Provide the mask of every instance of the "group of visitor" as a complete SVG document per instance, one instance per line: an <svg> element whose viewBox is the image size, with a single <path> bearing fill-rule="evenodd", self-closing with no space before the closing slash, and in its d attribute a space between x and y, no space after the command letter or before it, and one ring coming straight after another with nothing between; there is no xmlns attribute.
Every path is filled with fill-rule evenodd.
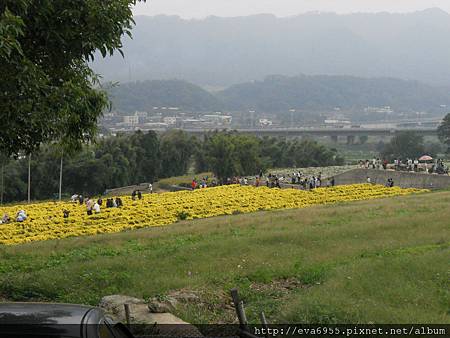
<svg viewBox="0 0 450 338"><path fill-rule="evenodd" d="M245 183L246 180L248 185L248 180L249 179L245 178L245 181L243 177L235 176L231 178L229 176L226 181L226 182L223 183L226 185L233 185L238 184Z"/></svg>
<svg viewBox="0 0 450 338"><path fill-rule="evenodd" d="M101 206L103 203L102 199L100 198L96 201L93 200L88 197L86 200L86 205L87 215L91 215L95 212L97 214L101 212Z"/></svg>
<svg viewBox="0 0 450 338"><path fill-rule="evenodd" d="M448 167L444 163L442 159L438 159L434 160L434 163L428 163L432 160L426 161L421 161L417 158L408 158L404 159L400 158L395 158L391 165L386 159L382 160L379 158L374 158L371 160L367 160L369 159L359 161L359 167L367 169L384 169L382 170L392 169L396 171L424 172L427 173L448 174Z"/></svg>
<svg viewBox="0 0 450 338"><path fill-rule="evenodd" d="M28 217L25 211L23 210L19 210L17 213L15 218L16 222L24 222ZM5 213L1 219L0 222L0 224L7 224L11 222L11 219L8 213Z"/></svg>
<svg viewBox="0 0 450 338"><path fill-rule="evenodd" d="M318 188L322 186L322 175L321 171L317 176L313 175L309 177L300 172L293 172L293 173L291 177L291 183L294 184L298 184L304 189L313 189Z"/></svg>
<svg viewBox="0 0 450 338"><path fill-rule="evenodd" d="M322 187L330 187L335 186L335 181L334 176L326 180L323 177L321 172L318 173L311 176L304 175L303 173L297 171L292 173L292 175L286 175L289 177L284 177L283 175L269 174L266 178L266 186L272 188L281 188L280 182L285 184L289 183L292 185L298 185L300 189L305 190L310 190Z"/></svg>
<svg viewBox="0 0 450 338"><path fill-rule="evenodd" d="M275 174L269 173L267 177L266 178L266 186L270 188L281 188L281 183L285 182L284 181L284 177L283 176L279 176Z"/></svg>
<svg viewBox="0 0 450 338"><path fill-rule="evenodd" d="M398 159L394 160L394 163L396 170L409 171L419 172L420 171L431 174L435 173L438 174L448 174L448 168L444 163L442 159L438 159L434 160L434 163L427 163L430 161L424 161L424 163L420 164L418 159L413 160L409 158L402 162L402 159Z"/></svg>
<svg viewBox="0 0 450 338"><path fill-rule="evenodd" d="M83 195L73 194L71 198L72 203L77 203L77 202L81 205L85 204L87 215L99 214L103 205L103 199L100 197L96 200L89 197L84 198ZM105 203L106 208L115 208L123 206L123 200L119 197L114 198L108 198ZM142 197L141 191L133 191L132 195L132 199L135 200L137 196L140 200ZM63 218L69 218L70 211L66 210L63 210Z"/></svg>
<svg viewBox="0 0 450 338"><path fill-rule="evenodd" d="M88 197L84 198L82 194L73 194L71 197L71 203L78 203L81 205L85 204L87 215L99 214L103 205L103 201L101 197L96 200L92 199ZM105 203L106 208L119 208L123 206L123 200L119 197L114 198L108 198ZM141 190L133 190L131 197L133 201L137 199L141 200L143 197ZM68 218L71 213L67 210L63 210L63 214L64 218ZM153 193L153 183L148 183L148 189L150 193Z"/></svg>
<svg viewBox="0 0 450 338"><path fill-rule="evenodd" d="M211 178L209 176L205 176L200 179L194 178L193 179L191 183L191 188L192 190L199 189L203 189L208 187L214 187L218 186L217 179L216 181L215 177ZM239 184L237 183L225 183L228 184Z"/></svg>
<svg viewBox="0 0 450 338"><path fill-rule="evenodd" d="M388 179L385 185L387 187L392 187L394 186L394 182L392 178L388 178ZM373 184L371 183L375 184L375 182L372 182L372 181L371 177L367 176L366 181L369 184Z"/></svg>
<svg viewBox="0 0 450 338"><path fill-rule="evenodd" d="M112 198L108 198L106 201L106 208L118 208L123 206L123 203L121 198L119 197L114 198L116 199Z"/></svg>
<svg viewBox="0 0 450 338"><path fill-rule="evenodd" d="M140 201L142 198L142 194L140 190L136 191L137 190L134 190L131 195L132 200L134 201L136 200L136 196Z"/></svg>
<svg viewBox="0 0 450 338"><path fill-rule="evenodd" d="M413 159L408 158L404 161L400 158L396 159L394 159L394 166L395 170L400 171L411 171L418 172L419 170L419 161L417 158L413 160ZM427 163L424 163L424 166L425 172L428 172L428 167Z"/></svg>
<svg viewBox="0 0 450 338"><path fill-rule="evenodd" d="M375 169L382 170L380 169L386 170L388 167L388 162L386 159L382 160L379 158L374 158L371 160L367 160L369 159L364 160L360 160L359 163L360 168L371 169Z"/></svg>

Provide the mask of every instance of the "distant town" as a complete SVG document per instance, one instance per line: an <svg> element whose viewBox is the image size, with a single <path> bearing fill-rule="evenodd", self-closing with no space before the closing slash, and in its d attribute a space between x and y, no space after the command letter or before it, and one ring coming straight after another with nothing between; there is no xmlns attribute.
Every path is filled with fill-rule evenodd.
<svg viewBox="0 0 450 338"><path fill-rule="evenodd" d="M292 109L284 113L266 113L253 110L242 112L188 112L178 107L154 107L149 111L137 111L133 114L125 114L121 112L114 111L104 114L101 125L111 133L154 130L160 132L172 129L178 129L198 131L234 129L259 130L298 129L321 129L325 130L336 129L425 129L436 129L440 124L445 113L439 114L423 112L396 112L389 106L381 106L379 107L368 107L358 113L342 111L338 106L332 112L312 113ZM446 111L447 106L441 105L442 112Z"/></svg>

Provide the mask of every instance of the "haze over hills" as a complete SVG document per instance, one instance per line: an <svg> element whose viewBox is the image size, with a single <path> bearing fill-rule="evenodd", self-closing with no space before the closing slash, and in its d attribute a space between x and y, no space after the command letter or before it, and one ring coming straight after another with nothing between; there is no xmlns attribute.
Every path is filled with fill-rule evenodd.
<svg viewBox="0 0 450 338"><path fill-rule="evenodd" d="M179 78L206 87L227 87L234 84L262 79L271 74L291 75L305 74L350 75L364 77L391 77L416 80L435 85L450 85L450 45L447 41L450 34L450 15L438 8L408 14L391 14L387 13L339 15L330 13L313 13L279 19L272 15L259 15L246 17L228 18L210 17L203 20L184 20L173 16L137 17L132 40L127 39L124 44L125 60L119 54L106 60L96 60L94 69L103 75L105 80L126 81Z"/></svg>
<svg viewBox="0 0 450 338"><path fill-rule="evenodd" d="M256 81L235 85L221 91L212 93L207 91L196 85L180 80L156 80L140 82L128 83L113 88L110 92L115 109L122 112L151 111L155 106L178 107L183 110L192 111L246 111L250 109L256 109L261 112L268 112L273 113L286 111L292 108L313 111L333 110L336 106L346 110L361 110L369 106L389 106L398 111L424 111L437 112L442 111L441 105L450 106L450 88L432 86L414 81L410 81L388 78L379 78L369 79L346 76L308 76L304 75L295 77L277 76L267 76L263 81Z"/></svg>

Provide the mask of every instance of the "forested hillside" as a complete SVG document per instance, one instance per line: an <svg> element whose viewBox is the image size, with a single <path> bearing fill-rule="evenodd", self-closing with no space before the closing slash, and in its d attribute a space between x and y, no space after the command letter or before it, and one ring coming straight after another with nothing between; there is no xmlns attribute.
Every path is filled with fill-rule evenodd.
<svg viewBox="0 0 450 338"><path fill-rule="evenodd" d="M184 81L176 80L148 81L120 84L122 85L113 87L109 91L110 97L114 104L114 108L123 112L146 111L152 111L153 107L180 107L187 110L210 111L222 108L222 103L213 95L200 87Z"/></svg>
<svg viewBox="0 0 450 338"><path fill-rule="evenodd" d="M243 111L251 109L268 112L284 112L292 108L314 111L331 110L337 106L347 110L361 110L369 106L390 106L397 111L434 111L439 110L441 105L450 105L450 88L435 87L414 81L409 81L387 78L379 78L369 79L344 76L309 76L303 75L298 77L270 76L262 81L256 81L232 86L222 91L211 93L198 86L180 80L156 80L122 84L110 90L110 95L115 109L121 112L152 111L153 107L178 107L183 110L190 111Z"/></svg>
<svg viewBox="0 0 450 338"><path fill-rule="evenodd" d="M225 103L226 109L235 110L256 109L269 112L285 111L291 108L296 108L310 110L325 110L339 107L348 110L354 109L359 110L369 106L390 106L396 110L416 111L427 110L438 110L441 104L450 105L450 89L431 86L414 81L407 81L389 78L377 78L369 79L344 76L301 76L295 77L269 76L265 80L235 85L217 94Z"/></svg>

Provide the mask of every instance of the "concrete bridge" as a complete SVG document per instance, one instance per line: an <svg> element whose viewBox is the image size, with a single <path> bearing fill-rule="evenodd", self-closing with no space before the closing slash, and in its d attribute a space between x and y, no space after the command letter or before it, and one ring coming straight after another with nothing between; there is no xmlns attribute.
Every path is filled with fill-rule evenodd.
<svg viewBox="0 0 450 338"><path fill-rule="evenodd" d="M361 136L391 137L400 132L411 131L423 136L437 136L437 129L435 128L421 127L423 128L398 128L394 129L388 128L263 128L241 129L235 129L239 133L255 135L260 137L267 136L281 136L290 138L306 136L319 137L330 137L334 142L338 142L339 138L345 137L348 144L352 144L355 143L356 139ZM185 131L191 134L201 136L204 134L214 130L208 129L185 129ZM230 131L234 129L227 129Z"/></svg>

